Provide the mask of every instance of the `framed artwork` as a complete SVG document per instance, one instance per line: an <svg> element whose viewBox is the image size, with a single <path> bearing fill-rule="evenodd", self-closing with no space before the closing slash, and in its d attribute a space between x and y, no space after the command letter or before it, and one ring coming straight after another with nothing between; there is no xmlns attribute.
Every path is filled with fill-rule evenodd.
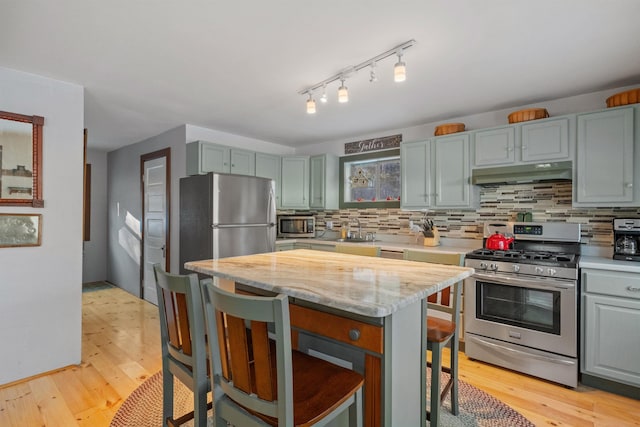
<svg viewBox="0 0 640 427"><path fill-rule="evenodd" d="M12 214L0 213L0 248L9 247L41 246L41 214Z"/></svg>
<svg viewBox="0 0 640 427"><path fill-rule="evenodd" d="M17 206L44 207L42 196L42 129L44 122L44 118L39 116L32 116L0 111L0 206Z"/></svg>

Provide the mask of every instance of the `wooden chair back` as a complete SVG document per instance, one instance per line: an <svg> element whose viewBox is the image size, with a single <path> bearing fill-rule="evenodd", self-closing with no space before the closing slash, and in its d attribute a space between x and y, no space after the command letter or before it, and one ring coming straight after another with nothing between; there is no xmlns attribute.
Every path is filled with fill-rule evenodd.
<svg viewBox="0 0 640 427"><path fill-rule="evenodd" d="M195 417L197 426L206 426L207 392L211 389L207 371L207 354L202 296L198 279L196 274L180 275L166 273L158 263L153 266L156 283L161 335L163 371L163 397L163 415L165 419L170 418L170 423L179 424L184 420ZM173 375L194 392L194 412L176 420L173 419Z"/></svg>
<svg viewBox="0 0 640 427"><path fill-rule="evenodd" d="M405 249L403 253L404 260L408 260L431 263L460 266L464 266L464 254L454 253L430 252ZM428 297L428 308L448 313L454 315L456 310L461 308L456 306L456 298L452 298L452 289L454 293L458 291L458 287L461 286L461 281L452 287L445 288L444 290Z"/></svg>
<svg viewBox="0 0 640 427"><path fill-rule="evenodd" d="M364 244L360 245L345 245L337 244L335 247L335 251L339 253L351 254L358 255L378 257L380 256L381 250L380 246L373 246Z"/></svg>

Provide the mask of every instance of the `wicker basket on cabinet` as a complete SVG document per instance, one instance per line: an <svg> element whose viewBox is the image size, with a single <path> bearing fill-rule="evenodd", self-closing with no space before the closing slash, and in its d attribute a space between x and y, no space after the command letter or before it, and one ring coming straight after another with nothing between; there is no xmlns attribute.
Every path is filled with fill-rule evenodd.
<svg viewBox="0 0 640 427"><path fill-rule="evenodd" d="M526 109L513 112L508 115L508 119L509 123L517 123L525 121L534 120L550 117L547 110L543 108L532 108L530 109Z"/></svg>
<svg viewBox="0 0 640 427"><path fill-rule="evenodd" d="M634 89L615 94L607 98L606 103L608 108L625 105L632 104L640 102L640 88Z"/></svg>
<svg viewBox="0 0 640 427"><path fill-rule="evenodd" d="M447 123L437 126L436 126L435 130L434 135L437 136L445 135L453 133L462 132L465 130L465 123Z"/></svg>

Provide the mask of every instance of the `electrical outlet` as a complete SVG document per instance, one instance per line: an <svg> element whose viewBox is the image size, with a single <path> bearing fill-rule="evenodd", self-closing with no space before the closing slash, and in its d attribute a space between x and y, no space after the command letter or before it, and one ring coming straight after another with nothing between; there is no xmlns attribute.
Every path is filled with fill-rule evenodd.
<svg viewBox="0 0 640 427"><path fill-rule="evenodd" d="M326 221L326 229L328 230L332 230L333 228L333 221Z"/></svg>

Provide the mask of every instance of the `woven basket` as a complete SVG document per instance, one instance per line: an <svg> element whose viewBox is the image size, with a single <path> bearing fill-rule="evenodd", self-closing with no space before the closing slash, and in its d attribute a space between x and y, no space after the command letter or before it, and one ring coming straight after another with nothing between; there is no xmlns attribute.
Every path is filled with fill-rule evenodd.
<svg viewBox="0 0 640 427"><path fill-rule="evenodd" d="M437 136L445 135L453 133L462 132L465 130L465 123L446 123L448 124L443 124L436 127L435 130L434 135Z"/></svg>
<svg viewBox="0 0 640 427"><path fill-rule="evenodd" d="M608 108L624 105L637 103L640 102L640 88L630 90L616 94L615 94L606 99L606 103Z"/></svg>
<svg viewBox="0 0 640 427"><path fill-rule="evenodd" d="M526 109L513 112L508 115L508 119L509 123L515 123L532 120L540 119L549 117L547 110L543 108L534 108L530 109Z"/></svg>

